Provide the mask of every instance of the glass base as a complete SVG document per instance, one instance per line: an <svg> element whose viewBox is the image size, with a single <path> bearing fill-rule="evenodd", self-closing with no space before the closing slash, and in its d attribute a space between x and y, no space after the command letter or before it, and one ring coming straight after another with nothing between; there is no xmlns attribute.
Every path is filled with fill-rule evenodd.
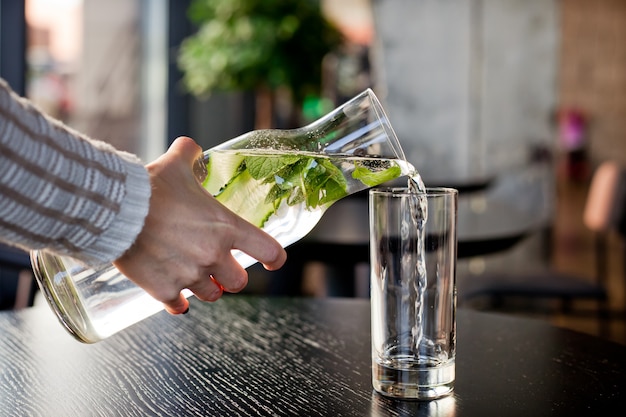
<svg viewBox="0 0 626 417"><path fill-rule="evenodd" d="M435 366L425 366L405 368L395 368L384 366L375 362L373 364L373 386L376 391L383 395L400 399L433 400L451 394L453 391L455 378L455 363L453 360L441 365Z"/></svg>

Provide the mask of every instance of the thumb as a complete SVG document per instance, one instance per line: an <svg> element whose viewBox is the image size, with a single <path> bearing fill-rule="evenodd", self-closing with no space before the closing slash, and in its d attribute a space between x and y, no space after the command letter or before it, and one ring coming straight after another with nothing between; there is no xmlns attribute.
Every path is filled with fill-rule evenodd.
<svg viewBox="0 0 626 417"><path fill-rule="evenodd" d="M202 149L194 140L188 137L181 136L174 141L170 147L168 154L176 157L188 164L192 165L193 174L199 182L203 182L208 174L206 166L201 159Z"/></svg>
<svg viewBox="0 0 626 417"><path fill-rule="evenodd" d="M202 148L192 139L188 137L184 136L180 136L174 140L170 146L168 153L170 152L177 154L181 158L191 163L197 160L202 152Z"/></svg>

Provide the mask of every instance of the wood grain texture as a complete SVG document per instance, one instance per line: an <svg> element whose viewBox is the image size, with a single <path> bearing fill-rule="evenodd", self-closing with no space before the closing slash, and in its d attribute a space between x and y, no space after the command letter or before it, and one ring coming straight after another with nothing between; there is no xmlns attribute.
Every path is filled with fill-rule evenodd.
<svg viewBox="0 0 626 417"><path fill-rule="evenodd" d="M184 317L160 313L95 345L83 345L67 335L46 307L0 313L0 416L169 416L373 416L570 415L593 414L623 401L626 348L587 336L555 328L545 323L467 311L459 311L458 327L457 386L453 396L437 401L425 402L393 401L373 393L371 386L369 320L369 301L361 299L296 299L252 297L235 295L210 304L192 300L190 313Z"/></svg>

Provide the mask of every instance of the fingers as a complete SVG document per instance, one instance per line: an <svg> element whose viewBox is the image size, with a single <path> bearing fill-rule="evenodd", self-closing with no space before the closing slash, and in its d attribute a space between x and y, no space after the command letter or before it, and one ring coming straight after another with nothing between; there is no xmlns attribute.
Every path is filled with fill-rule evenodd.
<svg viewBox="0 0 626 417"><path fill-rule="evenodd" d="M241 218L237 227L240 232L233 243L233 249L237 249L247 254L262 263L267 270L276 270L283 266L287 258L286 250L271 236L261 229L242 219Z"/></svg>
<svg viewBox="0 0 626 417"><path fill-rule="evenodd" d="M203 301L210 302L216 301L222 296L224 291L224 287L210 274L207 278L201 281L197 284L189 288L194 294L197 298Z"/></svg>
<svg viewBox="0 0 626 417"><path fill-rule="evenodd" d="M241 218L237 217L237 226L239 230L239 238L235 241L232 249L238 249L256 259L268 270L275 270L280 268L286 260L286 252L278 242L268 234L260 229ZM202 153L202 149L198 146L194 140L188 137L182 136L176 139L172 144L168 153L173 153L178 155L189 163L194 164L198 159ZM247 282L247 273L238 265L236 266L244 272L239 274L239 281L243 281ZM220 281L226 290L230 291L231 287ZM245 279L241 277L245 274Z"/></svg>
<svg viewBox="0 0 626 417"><path fill-rule="evenodd" d="M125 260L127 275L165 305L166 310L172 314L181 314L188 309L189 303L180 292L184 287L193 292L196 297L204 301L216 301L226 292L239 292L248 284L248 272L234 259L231 250L239 250L259 261L269 270L279 269L286 261L286 252L274 238L229 210L199 185L193 170L203 150L190 138L182 136L176 139L165 154L148 166L153 191L150 202L150 210L143 230L134 245L134 257ZM150 264L150 272L145 271Z"/></svg>
<svg viewBox="0 0 626 417"><path fill-rule="evenodd" d="M231 254L230 256L226 257L218 264L212 266L211 273L211 278L215 283L215 284L220 286L223 291L234 293L241 291L248 284L248 273L235 259Z"/></svg>
<svg viewBox="0 0 626 417"><path fill-rule="evenodd" d="M170 302L164 303L165 308L168 313L175 315L182 314L186 314L189 310L189 301L184 297L182 293L179 293L178 299Z"/></svg>

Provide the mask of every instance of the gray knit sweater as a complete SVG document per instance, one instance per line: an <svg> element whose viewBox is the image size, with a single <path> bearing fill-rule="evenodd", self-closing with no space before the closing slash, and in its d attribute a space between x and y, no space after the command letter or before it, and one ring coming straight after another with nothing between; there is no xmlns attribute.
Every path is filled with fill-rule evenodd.
<svg viewBox="0 0 626 417"><path fill-rule="evenodd" d="M92 266L107 264L121 256L132 244L141 230L149 207L150 185L147 171L138 158L130 154L118 151L108 144L91 139L44 115L29 102L19 97L0 78L0 241L28 250L44 248L57 253L67 255Z"/></svg>

